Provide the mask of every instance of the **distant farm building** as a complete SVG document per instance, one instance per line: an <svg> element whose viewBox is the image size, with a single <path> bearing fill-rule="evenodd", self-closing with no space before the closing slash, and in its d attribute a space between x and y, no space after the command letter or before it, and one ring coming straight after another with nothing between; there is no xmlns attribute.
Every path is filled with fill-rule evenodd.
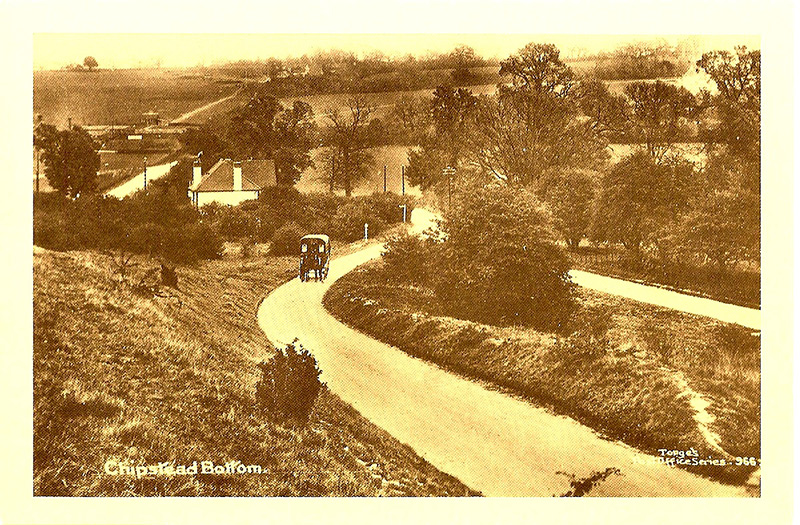
<svg viewBox="0 0 800 525"><path fill-rule="evenodd" d="M234 161L230 159L220 159L206 174L202 174L202 168L199 161L194 162L192 183L189 187L189 196L195 206L202 206L206 204L213 203L236 205L248 200L257 199L263 189L277 184L274 160L256 160Z"/></svg>
<svg viewBox="0 0 800 525"><path fill-rule="evenodd" d="M159 114L156 112L150 111L152 112L147 112L143 114L143 120L145 126L155 126L159 125L160 121Z"/></svg>

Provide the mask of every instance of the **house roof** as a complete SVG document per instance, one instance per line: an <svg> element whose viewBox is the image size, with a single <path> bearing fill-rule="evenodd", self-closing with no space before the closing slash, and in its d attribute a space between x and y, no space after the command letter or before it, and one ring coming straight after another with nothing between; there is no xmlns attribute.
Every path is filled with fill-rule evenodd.
<svg viewBox="0 0 800 525"><path fill-rule="evenodd" d="M255 160L251 159L242 161L242 191L248 191L259 190L266 187L276 185L276 178L274 160ZM233 191L233 159L220 159L202 178L200 184L192 190L197 191Z"/></svg>

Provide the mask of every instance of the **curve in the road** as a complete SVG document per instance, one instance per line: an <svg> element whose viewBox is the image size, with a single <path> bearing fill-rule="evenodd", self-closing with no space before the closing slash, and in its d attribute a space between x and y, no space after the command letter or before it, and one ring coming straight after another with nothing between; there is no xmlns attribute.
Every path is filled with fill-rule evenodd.
<svg viewBox="0 0 800 525"><path fill-rule="evenodd" d="M604 496L742 496L745 489L720 484L664 464L621 443L607 440L571 419L554 415L541 408L461 378L347 327L331 316L322 305L323 295L334 281L365 262L379 256L382 246L375 244L331 262L331 275L325 283L292 281L273 291L259 306L258 321L269 339L279 345L297 340L315 354L329 388L370 420L409 446L439 469L455 476L469 486L489 496L549 496L563 494L570 489L570 477L583 478L610 468L619 469L620 474L611 476L592 490L591 495Z"/></svg>

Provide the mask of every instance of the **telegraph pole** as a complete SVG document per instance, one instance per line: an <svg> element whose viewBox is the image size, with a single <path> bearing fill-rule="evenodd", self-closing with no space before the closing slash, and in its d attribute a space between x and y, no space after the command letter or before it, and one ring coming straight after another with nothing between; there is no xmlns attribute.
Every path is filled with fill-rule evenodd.
<svg viewBox="0 0 800 525"><path fill-rule="evenodd" d="M384 165L383 170L383 192L386 193L387 191L387 167L388 166Z"/></svg>
<svg viewBox="0 0 800 525"><path fill-rule="evenodd" d="M448 211L449 213L452 203L452 190L451 188L452 184L451 179L453 174L454 176L456 169L451 166L447 166L442 170L442 174L447 177L448 187Z"/></svg>
<svg viewBox="0 0 800 525"><path fill-rule="evenodd" d="M41 148L40 144L37 144L37 132L40 128L43 118L41 114L37 114L37 123L34 130L34 151L36 155L36 193L39 194L40 190L40 164Z"/></svg>
<svg viewBox="0 0 800 525"><path fill-rule="evenodd" d="M405 166L401 164L401 185L402 183L401 190L401 194L404 195L405 193Z"/></svg>
<svg viewBox="0 0 800 525"><path fill-rule="evenodd" d="M145 155L144 160L144 169L143 173L144 183L144 190L148 189L147 188L147 158Z"/></svg>

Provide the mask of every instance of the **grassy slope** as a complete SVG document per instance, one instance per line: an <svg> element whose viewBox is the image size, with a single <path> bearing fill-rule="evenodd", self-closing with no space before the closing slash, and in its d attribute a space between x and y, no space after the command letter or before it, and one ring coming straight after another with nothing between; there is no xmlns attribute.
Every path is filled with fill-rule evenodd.
<svg viewBox="0 0 800 525"><path fill-rule="evenodd" d="M384 276L378 262L347 275L333 286L324 299L327 308L341 320L381 340L461 374L487 381L521 394L643 450L653 452L660 448L687 450L690 446L718 458L722 456L708 446L693 418L695 414L681 380L712 403L707 411L718 418L709 428L720 435L721 447L734 456L760 456L760 356L757 339L744 329L587 290L578 291L584 310L581 316L595 326L586 327L582 345L529 329L495 327L449 318L430 292L404 285ZM724 481L741 482L749 473L748 469L715 467L698 471Z"/></svg>
<svg viewBox="0 0 800 525"><path fill-rule="evenodd" d="M180 291L170 290L165 297L141 296L113 278L108 257L88 252L57 253L34 248L34 494L39 495L106 496L155 495L342 495L467 495L469 490L452 477L442 474L327 391L323 391L306 430L273 423L253 406L256 362L270 355L269 345L254 319L259 299L295 273L293 258L256 257L213 261L178 270ZM231 459L264 466L267 474L178 476L138 479L105 475L102 467L108 459L127 460L132 466L173 460L179 465L208 459L218 464Z"/></svg>

